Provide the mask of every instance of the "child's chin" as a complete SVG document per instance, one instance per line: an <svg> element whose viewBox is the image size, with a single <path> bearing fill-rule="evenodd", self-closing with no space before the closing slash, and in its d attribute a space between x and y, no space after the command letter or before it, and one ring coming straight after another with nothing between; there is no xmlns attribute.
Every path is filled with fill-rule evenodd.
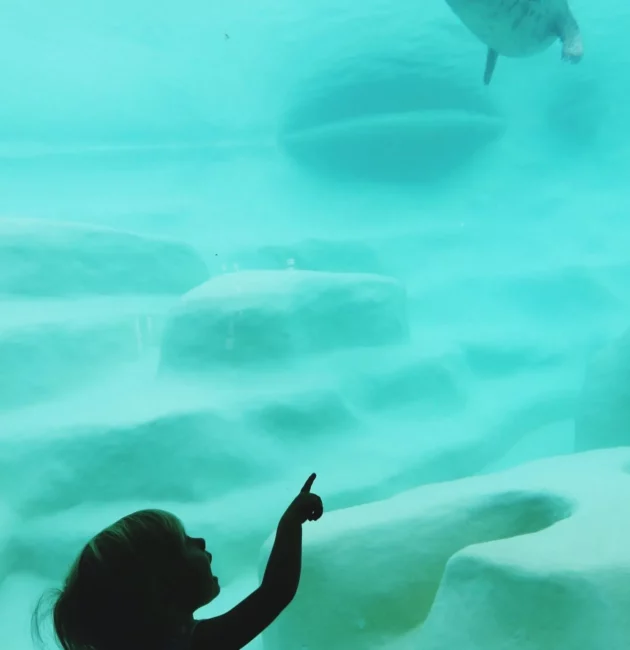
<svg viewBox="0 0 630 650"><path fill-rule="evenodd" d="M211 594L210 598L211 600L217 597L218 596L221 590L221 588L218 579L214 575L212 581Z"/></svg>

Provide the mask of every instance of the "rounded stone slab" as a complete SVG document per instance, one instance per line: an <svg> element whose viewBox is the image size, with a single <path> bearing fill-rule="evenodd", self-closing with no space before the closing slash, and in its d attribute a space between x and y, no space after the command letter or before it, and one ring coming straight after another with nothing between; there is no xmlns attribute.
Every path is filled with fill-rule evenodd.
<svg viewBox="0 0 630 650"><path fill-rule="evenodd" d="M30 219L0 219L0 295L31 298L54 297L79 297L103 295L166 295L181 294L209 278L205 262L189 245L180 242L149 237L117 230L80 224Z"/></svg>
<svg viewBox="0 0 630 650"><path fill-rule="evenodd" d="M408 337L406 295L403 287L395 279L371 274L354 274L299 271L245 271L216 277L185 295L166 324L162 346L161 366L163 370L190 371L204 371L223 364L260 364L283 361L302 355L322 353L348 348L381 346L406 341Z"/></svg>

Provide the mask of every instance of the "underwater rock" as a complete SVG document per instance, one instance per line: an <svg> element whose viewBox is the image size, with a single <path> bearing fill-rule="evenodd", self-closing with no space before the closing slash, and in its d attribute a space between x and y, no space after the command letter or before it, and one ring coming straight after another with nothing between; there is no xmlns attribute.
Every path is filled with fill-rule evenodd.
<svg viewBox="0 0 630 650"><path fill-rule="evenodd" d="M231 256L230 266L235 266L240 270L284 270L291 268L302 270L338 272L383 273L383 266L374 250L362 241L343 240L308 239L291 244L281 245L270 245L239 251Z"/></svg>
<svg viewBox="0 0 630 650"><path fill-rule="evenodd" d="M154 238L110 229L79 224L27 219L0 219L0 294L25 297L58 297L106 295L161 294L181 294L208 279L208 273L205 263L191 247L180 242Z"/></svg>
<svg viewBox="0 0 630 650"><path fill-rule="evenodd" d="M287 395L278 394L271 401L244 409L244 419L249 428L263 432L285 443L321 440L325 436L338 440L346 431L360 429L364 422L361 415L354 413L342 395L332 390L306 391Z"/></svg>
<svg viewBox="0 0 630 650"><path fill-rule="evenodd" d="M407 341L409 335L407 319L405 289L395 280L384 276L365 274L344 274L287 270L283 271L246 271L218 276L185 295L165 326L162 348L161 365L164 370L189 371L209 371L219 364L253 364L285 361L301 355L321 353L346 348L381 346Z"/></svg>
<svg viewBox="0 0 630 650"><path fill-rule="evenodd" d="M140 353L142 342L139 338L139 325L142 321L137 317L112 314L106 322L54 322L30 324L26 326L0 330L0 366L5 370L0 375L0 410L19 407L58 397L68 390L83 387L89 382L110 371L119 364L137 359ZM11 303L7 303L6 310L11 309Z"/></svg>
<svg viewBox="0 0 630 650"><path fill-rule="evenodd" d="M611 344L594 356L588 367L582 393L579 397L579 406L575 427L575 450L580 451L630 445L630 330L617 341Z"/></svg>
<svg viewBox="0 0 630 650"><path fill-rule="evenodd" d="M0 492L11 492L11 505L30 516L55 513L92 502L93 506L135 501L193 503L220 497L253 484L273 480L282 460L274 446L213 409L156 415L151 420L69 425L55 428L49 426L40 433L32 432L22 440L0 440Z"/></svg>
<svg viewBox="0 0 630 650"><path fill-rule="evenodd" d="M380 365L378 373L362 373L360 383L357 387L359 401L368 412L384 412L399 409L414 409L417 418L421 414L426 417L447 416L460 411L466 406L466 391L462 381L443 359L414 358L413 354L407 353L403 359L393 364L384 359Z"/></svg>
<svg viewBox="0 0 630 650"><path fill-rule="evenodd" d="M113 296L89 299L49 300L0 300L0 313L4 316L0 321L0 366L4 371L0 376L0 410L18 408L60 398L69 392L89 390L97 383L118 372L128 370L130 365L142 359L149 360L159 348L165 314L172 308L174 298L170 296L137 296L127 297Z"/></svg>
<svg viewBox="0 0 630 650"><path fill-rule="evenodd" d="M329 70L308 81L295 104L287 110L279 134L279 142L290 157L311 171L338 179L354 179L395 183L431 183L447 178L454 172L470 164L481 150L501 137L505 129L504 121L482 88L461 81L456 67L434 64L438 58L434 53L430 63L411 65L404 61L362 59L360 63L348 64L337 70Z"/></svg>
<svg viewBox="0 0 630 650"><path fill-rule="evenodd" d="M625 541L630 530L630 516L627 506L630 495L630 449L601 451L541 460L500 473L424 486L375 503L329 512L318 523L305 526L303 567L300 588L290 608L264 634L264 648L270 650L291 647L313 650L356 648L460 650L536 650L551 648L590 650L624 649L630 630L626 613L630 590L625 569L630 561L630 550ZM261 556L260 571L271 547L270 537Z"/></svg>

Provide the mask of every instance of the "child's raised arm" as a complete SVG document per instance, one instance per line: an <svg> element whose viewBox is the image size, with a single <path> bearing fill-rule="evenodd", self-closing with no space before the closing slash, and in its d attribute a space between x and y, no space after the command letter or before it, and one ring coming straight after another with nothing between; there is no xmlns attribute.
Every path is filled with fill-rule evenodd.
<svg viewBox="0 0 630 650"><path fill-rule="evenodd" d="M323 505L319 496L310 492L311 487L317 475L312 474L306 482L301 491L282 516L278 525L273 546L260 587L231 610L221 616L200 621L196 627L192 641L192 650L240 650L268 627L287 606L295 595L300 581L302 548L302 523L319 519L323 513Z"/></svg>

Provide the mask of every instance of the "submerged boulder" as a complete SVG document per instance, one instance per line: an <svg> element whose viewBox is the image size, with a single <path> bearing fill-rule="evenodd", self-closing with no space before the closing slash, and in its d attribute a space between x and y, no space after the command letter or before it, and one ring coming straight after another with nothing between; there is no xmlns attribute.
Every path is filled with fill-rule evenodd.
<svg viewBox="0 0 630 650"><path fill-rule="evenodd" d="M111 229L80 224L28 219L0 219L0 295L23 297L69 297L105 295L162 294L181 294L208 279L208 271L203 260L189 245L175 241L144 236Z"/></svg>
<svg viewBox="0 0 630 650"><path fill-rule="evenodd" d="M251 364L282 361L306 354L314 354L347 348L379 346L406 341L408 337L405 290L396 280L383 276L367 274L349 274L302 271L245 271L216 277L185 295L166 324L162 346L162 369L200 371L212 369L216 364Z"/></svg>

